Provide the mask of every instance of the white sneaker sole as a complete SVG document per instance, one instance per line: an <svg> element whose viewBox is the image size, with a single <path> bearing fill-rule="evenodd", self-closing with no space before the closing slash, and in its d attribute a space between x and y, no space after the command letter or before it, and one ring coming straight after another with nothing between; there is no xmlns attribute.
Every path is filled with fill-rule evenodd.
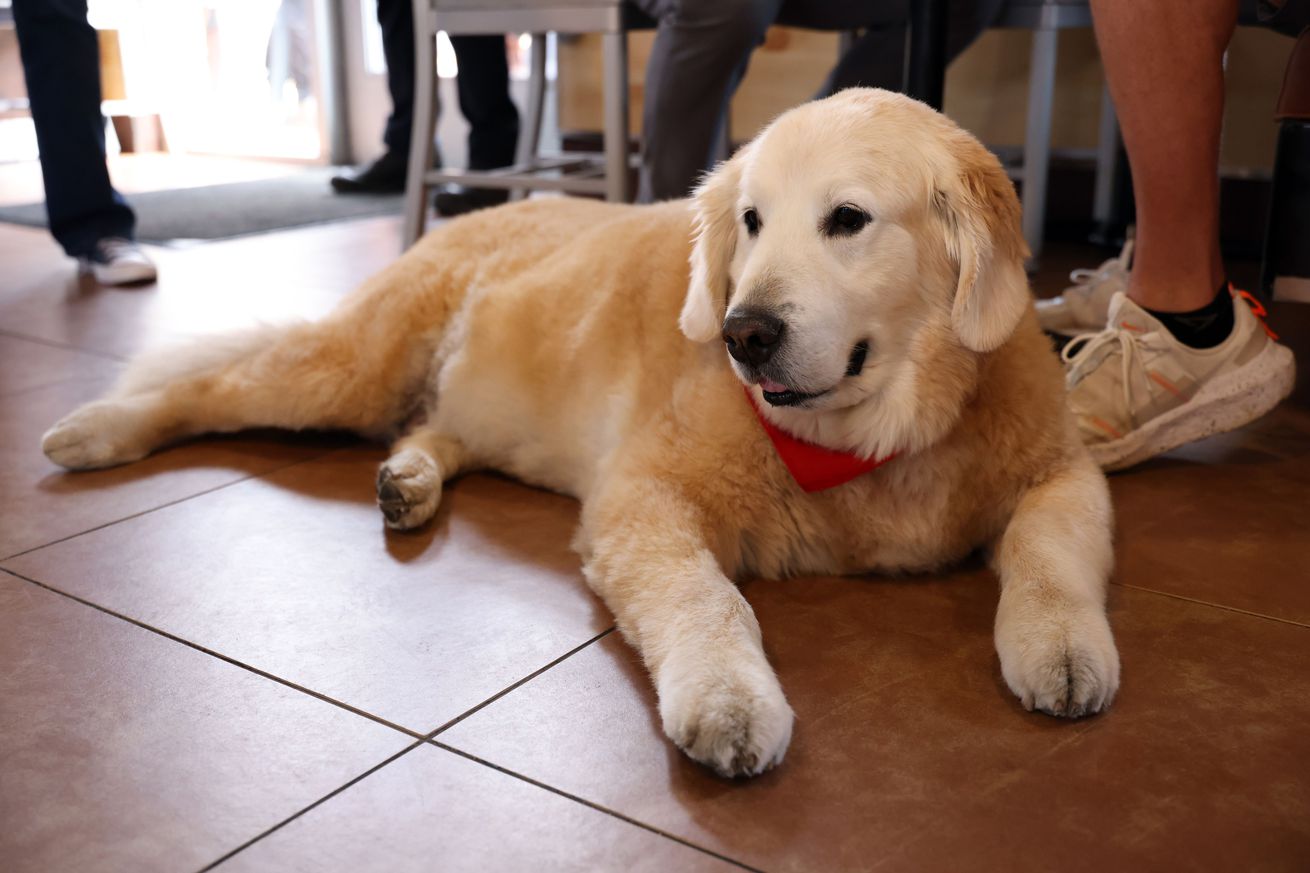
<svg viewBox="0 0 1310 873"><path fill-rule="evenodd" d="M1118 440L1088 446L1092 456L1103 469L1111 471L1125 468L1198 439L1236 429L1266 414L1291 393L1295 379L1295 362L1292 350L1271 340L1258 355L1241 367L1219 376L1208 382L1186 403L1157 417Z"/></svg>
<svg viewBox="0 0 1310 873"><path fill-rule="evenodd" d="M90 270L98 284L111 286L139 283L157 280L157 268L151 263L120 263L109 265L93 264Z"/></svg>

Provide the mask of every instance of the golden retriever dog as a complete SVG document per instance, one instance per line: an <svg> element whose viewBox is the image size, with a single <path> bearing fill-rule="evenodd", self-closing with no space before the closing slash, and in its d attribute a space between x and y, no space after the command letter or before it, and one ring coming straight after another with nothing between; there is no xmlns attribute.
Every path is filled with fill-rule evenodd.
<svg viewBox="0 0 1310 873"><path fill-rule="evenodd" d="M1017 197L997 161L975 139L923 104L886 92L858 88L788 111L706 179L691 201L635 206L565 198L539 199L477 213L439 227L320 322L262 329L139 359L107 397L74 411L44 435L43 450L54 462L75 470L127 462L181 437L261 426L346 429L395 441L376 481L378 503L389 527L410 530L433 518L446 480L468 470L491 468L582 500L578 550L586 578L651 671L664 731L687 755L725 775L756 774L783 761L794 715L766 657L757 620L733 581L746 576L930 572L985 547L1001 580L994 639L1004 680L1025 707L1069 718L1103 710L1117 691L1120 666L1103 604L1112 557L1109 491L1065 411L1063 370L1036 322L1026 278ZM823 457L817 468L783 458L796 448Z"/></svg>

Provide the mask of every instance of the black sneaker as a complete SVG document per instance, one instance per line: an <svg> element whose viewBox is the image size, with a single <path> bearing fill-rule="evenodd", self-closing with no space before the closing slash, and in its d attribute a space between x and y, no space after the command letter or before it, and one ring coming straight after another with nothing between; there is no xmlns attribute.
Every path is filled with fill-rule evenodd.
<svg viewBox="0 0 1310 873"><path fill-rule="evenodd" d="M434 204L437 214L444 217L451 217L506 203L510 192L506 189L471 188L452 184L440 186L434 198Z"/></svg>
<svg viewBox="0 0 1310 873"><path fill-rule="evenodd" d="M337 193L400 193L404 191L407 174L408 157L393 151L388 151L367 166L332 177L331 186Z"/></svg>

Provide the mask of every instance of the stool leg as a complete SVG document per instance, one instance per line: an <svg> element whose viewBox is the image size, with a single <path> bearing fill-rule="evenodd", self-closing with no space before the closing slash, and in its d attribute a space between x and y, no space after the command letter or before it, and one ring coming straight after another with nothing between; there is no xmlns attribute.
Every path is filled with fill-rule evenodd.
<svg viewBox="0 0 1310 873"><path fill-rule="evenodd" d="M429 0L414 0L415 32L416 41L414 106L409 161L406 182L404 214L403 249L409 249L425 231L428 186L426 176L432 164L437 106L435 47L436 34Z"/></svg>
<svg viewBox="0 0 1310 873"><path fill-rule="evenodd" d="M604 109L604 143L606 190L606 199L615 202L628 201L629 150L627 50L626 32L603 33Z"/></svg>
<svg viewBox="0 0 1310 873"><path fill-rule="evenodd" d="M1113 103L1107 84L1103 84L1096 159L1093 217L1098 226L1104 226L1111 220L1115 182L1116 155L1118 147L1119 128Z"/></svg>
<svg viewBox="0 0 1310 873"><path fill-rule="evenodd" d="M1058 31L1052 27L1034 30L1033 38L1023 165L1022 220L1023 233L1034 259L1041 255L1051 141L1051 116L1053 101L1058 43Z"/></svg>
<svg viewBox="0 0 1310 873"><path fill-rule="evenodd" d="M546 84L546 33L532 33L531 38L530 71L526 109L517 146L515 163L520 167L528 167L536 160L539 148ZM510 200L520 200L525 198L530 191L526 188L516 188L511 193Z"/></svg>

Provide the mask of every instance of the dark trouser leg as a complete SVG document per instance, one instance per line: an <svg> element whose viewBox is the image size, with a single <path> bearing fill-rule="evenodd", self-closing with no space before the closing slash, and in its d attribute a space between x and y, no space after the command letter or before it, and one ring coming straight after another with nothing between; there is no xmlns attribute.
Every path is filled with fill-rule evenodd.
<svg viewBox="0 0 1310 873"><path fill-rule="evenodd" d="M70 256L88 255L97 241L110 236L132 238L135 222L133 212L111 185L106 165L104 122L100 106L99 50L95 30L88 24L86 0L15 0L13 9L29 100L39 146L49 223L52 234Z"/></svg>
<svg viewBox="0 0 1310 873"><path fill-rule="evenodd" d="M382 33L384 55L387 66L387 85L394 106L385 126L383 140L388 151L405 158L409 152L413 123L415 67L415 33L412 0L377 0L377 15Z"/></svg>
<svg viewBox="0 0 1310 873"><path fill-rule="evenodd" d="M862 86L901 91L903 84L907 27L909 12L906 0L892 0L874 5L849 3L842 0L790 0L783 5L778 17L778 24L833 30L861 29L865 31L839 60L817 95L828 96L844 88ZM954 60L995 20L1003 0L950 0L947 24L947 58Z"/></svg>
<svg viewBox="0 0 1310 873"><path fill-rule="evenodd" d="M468 169L485 170L513 164L519 129L519 118L517 110L509 95L509 77L504 36L490 36L459 36L451 38L459 70L457 85L461 112L470 124L468 144Z"/></svg>
<svg viewBox="0 0 1310 873"><path fill-rule="evenodd" d="M637 5L660 22L647 71L643 123L643 154L638 199L645 202L686 196L711 163L711 152L727 111L729 101L743 73L750 54L776 16L781 0L637 0Z"/></svg>

